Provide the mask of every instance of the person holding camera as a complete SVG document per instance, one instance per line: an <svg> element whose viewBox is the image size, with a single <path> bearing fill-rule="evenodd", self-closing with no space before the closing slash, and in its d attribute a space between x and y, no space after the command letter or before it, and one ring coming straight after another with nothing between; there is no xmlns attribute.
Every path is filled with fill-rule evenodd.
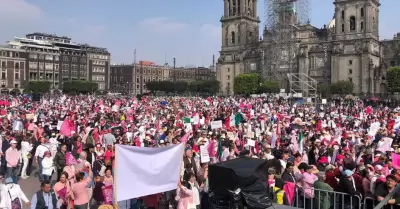
<svg viewBox="0 0 400 209"><path fill-rule="evenodd" d="M51 184L49 180L45 180L41 182L41 190L40 190L33 195L31 202L31 209L60 209L62 202L58 200L57 196L56 195L52 190L51 192Z"/></svg>

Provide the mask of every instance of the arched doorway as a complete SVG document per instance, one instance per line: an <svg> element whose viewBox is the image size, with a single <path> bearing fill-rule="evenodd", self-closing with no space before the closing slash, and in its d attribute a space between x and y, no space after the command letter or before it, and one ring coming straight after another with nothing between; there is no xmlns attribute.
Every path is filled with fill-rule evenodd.
<svg viewBox="0 0 400 209"><path fill-rule="evenodd" d="M382 95L383 94L387 93L387 85L385 83L381 83L379 89L380 87L379 91Z"/></svg>
<svg viewBox="0 0 400 209"><path fill-rule="evenodd" d="M1 89L0 92L2 94L8 94L9 92L9 90L7 89Z"/></svg>

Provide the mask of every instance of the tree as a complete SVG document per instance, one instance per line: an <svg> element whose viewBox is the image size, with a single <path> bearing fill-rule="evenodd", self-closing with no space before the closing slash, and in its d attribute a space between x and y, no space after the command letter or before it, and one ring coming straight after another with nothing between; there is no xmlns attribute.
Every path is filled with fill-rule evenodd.
<svg viewBox="0 0 400 209"><path fill-rule="evenodd" d="M388 87L388 91L392 93L396 92L400 92L400 67L390 67L387 72L387 76Z"/></svg>
<svg viewBox="0 0 400 209"><path fill-rule="evenodd" d="M317 87L317 91L318 95L322 95L320 96L325 97L331 92L331 86L329 84L323 83L318 83Z"/></svg>
<svg viewBox="0 0 400 209"><path fill-rule="evenodd" d="M206 80L204 81L194 81L189 83L187 87L187 91L195 93L216 94L219 90L220 86L220 82L216 80Z"/></svg>
<svg viewBox="0 0 400 209"><path fill-rule="evenodd" d="M11 95L17 95L21 93L22 92L18 89L12 89L10 92Z"/></svg>
<svg viewBox="0 0 400 209"><path fill-rule="evenodd" d="M234 80L234 85L233 89L235 94L243 94L248 95L257 93L258 89L259 91L260 83L260 78L259 74L253 73L249 74L241 74L235 77Z"/></svg>
<svg viewBox="0 0 400 209"><path fill-rule="evenodd" d="M280 83L277 81L266 81L262 83L259 89L259 93L279 93L280 91Z"/></svg>
<svg viewBox="0 0 400 209"><path fill-rule="evenodd" d="M98 84L94 82L76 80L72 81L68 81L64 82L63 87L63 92L66 93L70 93L68 94L74 93L81 94L92 93L98 90Z"/></svg>
<svg viewBox="0 0 400 209"><path fill-rule="evenodd" d="M24 92L35 93L45 93L50 91L50 89L51 83L46 81L29 81L27 85L24 91Z"/></svg>
<svg viewBox="0 0 400 209"><path fill-rule="evenodd" d="M335 94L351 94L353 93L354 85L351 81L338 81L338 82L331 84L331 92Z"/></svg>

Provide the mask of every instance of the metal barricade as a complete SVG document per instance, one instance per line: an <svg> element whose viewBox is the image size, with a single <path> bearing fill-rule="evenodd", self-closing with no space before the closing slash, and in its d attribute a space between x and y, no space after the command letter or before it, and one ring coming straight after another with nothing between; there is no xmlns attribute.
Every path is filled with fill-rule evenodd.
<svg viewBox="0 0 400 209"><path fill-rule="evenodd" d="M379 202L374 198L372 197L365 197L363 203L363 209L374 209L375 207L376 206L377 206ZM391 205L390 208L393 209L395 205ZM397 206L400 206L398 203Z"/></svg>
<svg viewBox="0 0 400 209"><path fill-rule="evenodd" d="M305 209L311 209L309 208L316 209L366 209L362 207L362 201L360 196L352 196L348 194L340 192L333 191L323 190L312 188L306 188L308 195L305 195L304 189L296 189L295 196L293 197L293 201L291 205L293 207Z"/></svg>

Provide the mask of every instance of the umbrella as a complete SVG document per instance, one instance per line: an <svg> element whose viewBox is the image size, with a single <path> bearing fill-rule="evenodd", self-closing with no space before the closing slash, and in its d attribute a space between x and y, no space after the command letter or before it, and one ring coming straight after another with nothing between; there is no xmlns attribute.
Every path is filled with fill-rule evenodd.
<svg viewBox="0 0 400 209"><path fill-rule="evenodd" d="M10 103L6 100L1 100L0 103L0 105L6 106L10 106Z"/></svg>

